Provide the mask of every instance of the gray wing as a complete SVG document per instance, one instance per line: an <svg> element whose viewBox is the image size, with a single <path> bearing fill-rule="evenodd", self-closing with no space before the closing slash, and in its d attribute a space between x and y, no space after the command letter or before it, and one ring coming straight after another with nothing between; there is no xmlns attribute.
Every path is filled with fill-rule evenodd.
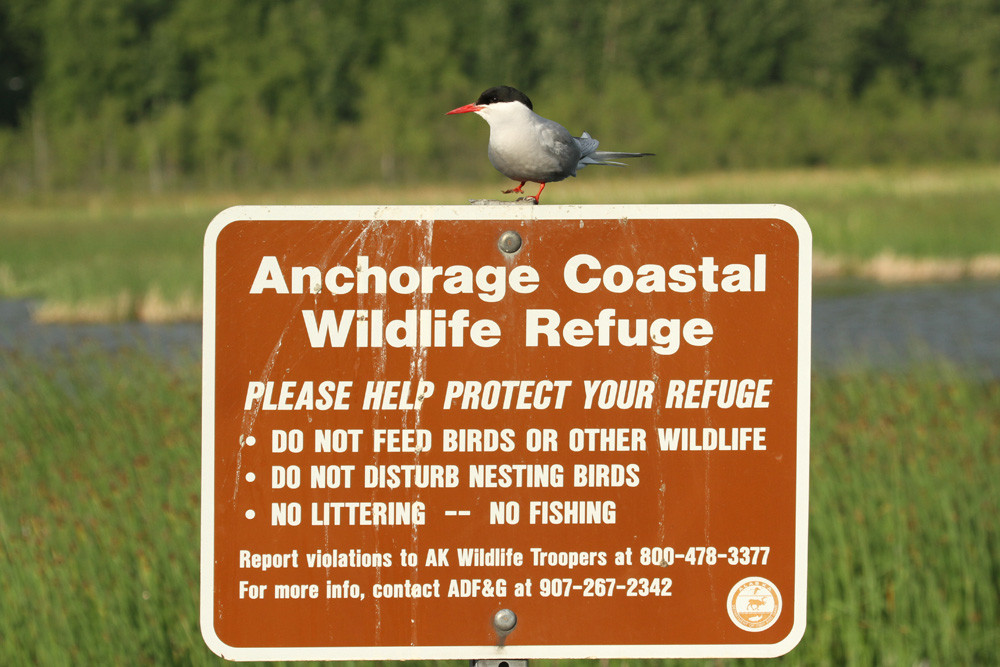
<svg viewBox="0 0 1000 667"><path fill-rule="evenodd" d="M547 165L550 172L549 180L560 180L569 176L575 176L577 166L583 154L578 139L573 137L561 124L540 117L539 132L538 136L543 148L542 154L550 156L552 163Z"/></svg>

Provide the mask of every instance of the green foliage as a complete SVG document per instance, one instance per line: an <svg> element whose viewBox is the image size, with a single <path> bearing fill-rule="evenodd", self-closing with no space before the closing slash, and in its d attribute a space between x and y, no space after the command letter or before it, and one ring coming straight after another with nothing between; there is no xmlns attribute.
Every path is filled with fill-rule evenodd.
<svg viewBox="0 0 1000 667"><path fill-rule="evenodd" d="M770 167L983 161L1000 158L1000 8L991 0L882 0L610 1L605 3L441 0L416 4L397 0L281 0L175 0L3 0L0 13L0 188L26 192L62 188L159 190L193 185L215 187L419 180L486 175L490 167L480 158L485 129L467 118L444 118L442 114L494 84L507 83L528 91L542 114L562 120L575 133L589 130L616 148L657 151L654 168L664 172L762 165Z"/></svg>

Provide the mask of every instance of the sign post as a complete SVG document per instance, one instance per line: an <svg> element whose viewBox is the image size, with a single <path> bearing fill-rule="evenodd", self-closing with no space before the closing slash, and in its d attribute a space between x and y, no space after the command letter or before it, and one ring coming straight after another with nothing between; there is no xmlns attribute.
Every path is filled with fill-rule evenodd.
<svg viewBox="0 0 1000 667"><path fill-rule="evenodd" d="M803 217L786 206L329 207L239 207L223 211L208 228L205 246L201 623L211 650L229 659L452 659L775 656L789 651L804 634L807 542L811 234Z"/></svg>

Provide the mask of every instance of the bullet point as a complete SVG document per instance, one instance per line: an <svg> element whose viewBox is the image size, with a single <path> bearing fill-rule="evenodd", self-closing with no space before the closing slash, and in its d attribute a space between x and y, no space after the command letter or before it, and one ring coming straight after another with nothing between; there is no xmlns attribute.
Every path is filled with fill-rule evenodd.
<svg viewBox="0 0 1000 667"><path fill-rule="evenodd" d="M247 482L253 482L255 479L255 474L252 472L248 472L245 478Z"/></svg>
<svg viewBox="0 0 1000 667"><path fill-rule="evenodd" d="M245 515L247 519L252 519L256 516L254 510L250 509L245 512Z"/></svg>
<svg viewBox="0 0 1000 667"><path fill-rule="evenodd" d="M253 436L247 436L244 442L248 446L253 446L256 442L256 438Z"/></svg>

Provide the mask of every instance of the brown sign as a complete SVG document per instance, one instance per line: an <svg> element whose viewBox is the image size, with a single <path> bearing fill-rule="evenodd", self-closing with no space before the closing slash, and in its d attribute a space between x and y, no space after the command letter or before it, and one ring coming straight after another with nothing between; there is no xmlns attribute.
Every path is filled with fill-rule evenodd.
<svg viewBox="0 0 1000 667"><path fill-rule="evenodd" d="M787 652L800 640L805 626L811 234L800 214L781 206L465 207L247 207L225 210L210 224L205 245L202 628L211 650L230 659L346 659L769 656ZM514 627L493 625L499 611Z"/></svg>

